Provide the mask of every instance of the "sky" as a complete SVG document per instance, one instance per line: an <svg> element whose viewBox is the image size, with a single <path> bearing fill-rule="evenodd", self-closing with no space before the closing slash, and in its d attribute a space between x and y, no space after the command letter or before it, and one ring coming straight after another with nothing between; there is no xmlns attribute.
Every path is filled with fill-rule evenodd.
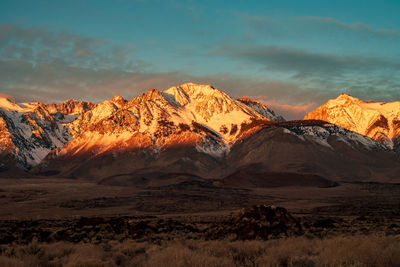
<svg viewBox="0 0 400 267"><path fill-rule="evenodd" d="M20 101L60 102L70 98L99 102L111 98L117 93L129 99L152 88L164 89L187 82L210 84L234 97L246 96L261 101L288 119L300 119L309 111L344 92L364 100L385 101L400 101L400 1L340 0L333 1L289 0L231 1L125 0L70 0L66 1L42 0L0 0L0 94L11 96Z"/></svg>

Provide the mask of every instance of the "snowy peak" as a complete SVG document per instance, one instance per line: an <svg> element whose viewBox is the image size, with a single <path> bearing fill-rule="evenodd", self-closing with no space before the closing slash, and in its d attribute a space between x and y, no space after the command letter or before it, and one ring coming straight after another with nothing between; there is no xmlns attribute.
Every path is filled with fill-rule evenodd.
<svg viewBox="0 0 400 267"><path fill-rule="evenodd" d="M190 83L186 83L179 86L169 88L163 92L164 96L172 103L178 104L181 106L185 106L193 102L200 104L213 98L227 98L228 96L222 92L216 89L210 85L205 85Z"/></svg>
<svg viewBox="0 0 400 267"><path fill-rule="evenodd" d="M112 98L111 102L112 102L118 106L119 107L123 107L125 105L126 101L124 98L117 94Z"/></svg>
<svg viewBox="0 0 400 267"><path fill-rule="evenodd" d="M169 101L166 97L160 90L154 88L150 88L146 93L141 94L138 96L132 99L128 102L128 104L127 108L133 108L135 107L152 105L165 106L170 105Z"/></svg>
<svg viewBox="0 0 400 267"><path fill-rule="evenodd" d="M162 92L168 97L172 97L172 100L178 103L182 106L186 105L193 102L202 103L205 101L212 100L214 97L216 101L221 100L220 103L231 100L231 98L226 94L210 85L205 85L190 83L186 83L176 87L172 87Z"/></svg>
<svg viewBox="0 0 400 267"><path fill-rule="evenodd" d="M89 102L79 101L72 99L70 99L56 106L57 110L61 112L62 114L67 115L81 114L86 112L94 108L96 105L93 104Z"/></svg>
<svg viewBox="0 0 400 267"><path fill-rule="evenodd" d="M210 85L203 85L191 83L187 83L176 87L172 87L163 92L167 99L178 104L195 115L196 119L206 123L210 121L215 121L217 118L221 120L224 116L229 114L238 113L241 120L248 119L251 117L258 118L264 117L261 114L242 103L232 98L228 95Z"/></svg>
<svg viewBox="0 0 400 267"><path fill-rule="evenodd" d="M191 102L190 96L188 94L182 87L178 86L179 87L172 87L167 90L166 89L163 93L165 98L171 103L173 103L179 106L184 106Z"/></svg>
<svg viewBox="0 0 400 267"><path fill-rule="evenodd" d="M270 110L267 106L262 103L258 101L256 101L246 97L242 97L244 98L240 98L237 100L245 104L256 111L263 116L264 116L273 121L285 121L285 119L281 116L276 115L274 111Z"/></svg>
<svg viewBox="0 0 400 267"><path fill-rule="evenodd" d="M193 98L203 97L207 96L211 96L217 93L217 94L221 94L222 92L216 89L211 85L209 84L205 85L192 83L186 83L179 86L179 88L183 90L188 95Z"/></svg>
<svg viewBox="0 0 400 267"><path fill-rule="evenodd" d="M355 97L351 96L346 93L342 93L342 94L337 97L337 98L329 100L326 104L328 107L337 106L339 105L342 106L356 105L365 102Z"/></svg>
<svg viewBox="0 0 400 267"><path fill-rule="evenodd" d="M17 104L13 101L8 98L4 97L0 97L0 108L4 110L13 111L22 112L27 110L27 108L25 108Z"/></svg>
<svg viewBox="0 0 400 267"><path fill-rule="evenodd" d="M118 106L111 101L105 101L99 104L98 104L93 108L84 113L82 113L74 120L66 124L66 125L74 137L76 137L88 130L91 126L97 123L105 118L109 117L118 110Z"/></svg>
<svg viewBox="0 0 400 267"><path fill-rule="evenodd" d="M346 93L342 93L342 94L338 96L335 100L340 101L347 101L357 102L361 101L357 98L350 95Z"/></svg>
<svg viewBox="0 0 400 267"><path fill-rule="evenodd" d="M140 101L151 101L164 100L164 98L162 94L158 89L152 88L145 93L133 99L136 99Z"/></svg>
<svg viewBox="0 0 400 267"><path fill-rule="evenodd" d="M329 101L315 110L307 114L304 119L314 119L323 120L343 127L374 139L392 147L398 146L400 135L400 129L399 125L400 117L400 102L382 102L364 101L346 94L343 94L335 99Z"/></svg>

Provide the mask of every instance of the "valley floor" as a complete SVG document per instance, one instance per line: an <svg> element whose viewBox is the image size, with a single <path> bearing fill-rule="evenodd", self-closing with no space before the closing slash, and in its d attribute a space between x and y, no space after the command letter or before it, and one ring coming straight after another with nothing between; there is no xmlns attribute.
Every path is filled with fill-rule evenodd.
<svg viewBox="0 0 400 267"><path fill-rule="evenodd" d="M127 216L150 215L211 214L226 214L236 210L254 205L265 204L285 207L293 214L310 214L314 213L323 214L354 216L369 215L383 216L400 215L400 184L358 183L342 183L338 186L325 188L298 186L290 187L254 188L234 188L215 186L209 183L185 182L180 184L155 187L140 188L128 186L108 186L80 180L55 178L33 178L16 179L0 179L0 220L41 219L59 219L80 216Z"/></svg>
<svg viewBox="0 0 400 267"><path fill-rule="evenodd" d="M99 185L94 183L79 180L48 178L29 179L0 179L0 266L322 266L400 266L400 184L359 183L342 183L338 186L327 188L308 187L244 188L230 188L198 183L186 183L161 187L142 188ZM299 223L300 227L293 230L293 225L282 223L277 224L273 231L266 234L257 227L263 223L257 216L241 219L249 222L250 228L244 225L245 235L237 234L244 229L237 226L238 218L241 209L264 204L285 207Z"/></svg>

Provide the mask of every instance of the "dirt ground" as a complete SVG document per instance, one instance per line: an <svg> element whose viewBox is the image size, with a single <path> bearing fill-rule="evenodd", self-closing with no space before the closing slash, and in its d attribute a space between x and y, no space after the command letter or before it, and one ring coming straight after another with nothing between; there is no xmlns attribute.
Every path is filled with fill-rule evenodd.
<svg viewBox="0 0 400 267"><path fill-rule="evenodd" d="M170 186L142 188L127 186L115 186L101 185L86 181L78 180L54 178L34 178L29 179L0 179L0 220L39 219L51 219L71 218L79 216L120 216L161 215L226 214L236 210L254 205L265 204L285 207L294 214L312 214L346 216L374 215L379 216L400 216L400 185L396 184L355 183L342 183L338 186L329 188L305 187L248 188L250 189L221 187L210 184L192 183L184 183Z"/></svg>

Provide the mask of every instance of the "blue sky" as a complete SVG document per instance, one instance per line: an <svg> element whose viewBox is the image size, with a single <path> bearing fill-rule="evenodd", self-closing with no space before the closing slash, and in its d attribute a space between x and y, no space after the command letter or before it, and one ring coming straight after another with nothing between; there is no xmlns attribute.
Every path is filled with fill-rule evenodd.
<svg viewBox="0 0 400 267"><path fill-rule="evenodd" d="M126 0L112 1L40 1L2 0L0 4L0 93L11 95L20 100L59 102L68 98L86 99L96 102L111 98L116 92L129 99L152 87L163 89L189 81L210 84L236 97L247 96L261 100L289 118L300 118L308 111L343 92L368 100L389 101L400 100L400 1L250 1L130 1Z"/></svg>

